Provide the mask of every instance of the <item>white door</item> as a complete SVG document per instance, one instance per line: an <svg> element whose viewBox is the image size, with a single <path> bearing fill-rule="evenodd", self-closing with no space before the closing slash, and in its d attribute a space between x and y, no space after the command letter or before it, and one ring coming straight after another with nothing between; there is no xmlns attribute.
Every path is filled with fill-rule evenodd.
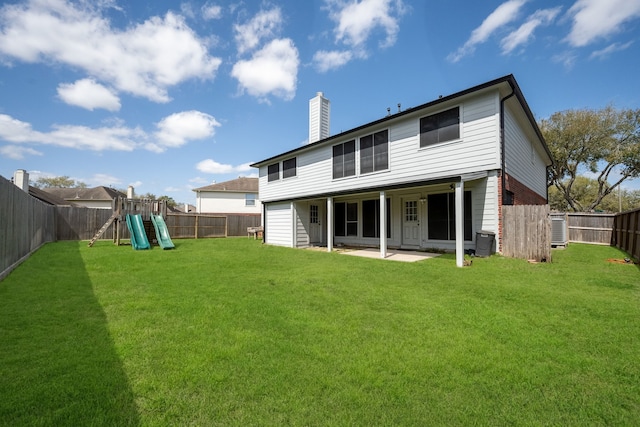
<svg viewBox="0 0 640 427"><path fill-rule="evenodd" d="M317 244L321 243L321 235L322 237L320 218L321 218L320 213L319 205L311 204L309 207L309 238L310 244Z"/></svg>
<svg viewBox="0 0 640 427"><path fill-rule="evenodd" d="M418 208L418 199L403 199L403 214L402 216L403 220L402 246L420 246L420 224Z"/></svg>

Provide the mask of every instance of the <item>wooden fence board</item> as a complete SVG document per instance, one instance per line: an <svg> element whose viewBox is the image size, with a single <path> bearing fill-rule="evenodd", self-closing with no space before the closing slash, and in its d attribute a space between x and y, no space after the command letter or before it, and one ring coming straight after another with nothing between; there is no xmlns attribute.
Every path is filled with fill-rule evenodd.
<svg viewBox="0 0 640 427"><path fill-rule="evenodd" d="M551 262L551 225L548 205L517 205L515 206L502 206L503 222L502 245L503 256Z"/></svg>
<svg viewBox="0 0 640 427"><path fill-rule="evenodd" d="M640 260L640 208L630 211L624 212L615 216L615 219L612 228L613 228L611 244L628 253L637 260Z"/></svg>

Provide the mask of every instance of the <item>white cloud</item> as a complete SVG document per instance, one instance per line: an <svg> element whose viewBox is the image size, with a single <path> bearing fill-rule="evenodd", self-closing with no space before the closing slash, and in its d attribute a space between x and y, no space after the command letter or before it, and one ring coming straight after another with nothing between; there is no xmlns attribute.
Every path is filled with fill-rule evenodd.
<svg viewBox="0 0 640 427"><path fill-rule="evenodd" d="M197 163L196 167L200 172L214 174L224 174L238 172L244 172L252 170L251 163L245 163L237 166L227 165L219 163L212 159L206 159Z"/></svg>
<svg viewBox="0 0 640 427"><path fill-rule="evenodd" d="M337 44L341 44L348 47L348 50L318 51L314 56L314 62L319 72L324 72L341 67L356 58L368 58L367 43L380 28L385 37L379 41L380 48L386 48L394 45L400 28L399 18L409 10L402 0L367 0L348 2L341 0L325 0L326 8L329 12L329 16L336 24L334 31Z"/></svg>
<svg viewBox="0 0 640 427"><path fill-rule="evenodd" d="M114 187L122 185L122 180L113 176L106 174L100 173L96 173L90 178L89 178L87 183L91 186L107 186Z"/></svg>
<svg viewBox="0 0 640 427"><path fill-rule="evenodd" d="M220 19L222 16L222 9L220 6L216 5L211 5L207 3L201 7L202 14L202 17L206 20Z"/></svg>
<svg viewBox="0 0 640 427"><path fill-rule="evenodd" d="M215 132L215 127L219 127L220 123L212 116L198 111L193 110L173 114L161 120L157 125L158 130L155 134L156 142L147 144L146 148L159 152L166 150L168 148L179 147L185 144L190 140L204 139L213 136Z"/></svg>
<svg viewBox="0 0 640 427"><path fill-rule="evenodd" d="M503 54L507 54L511 52L519 46L528 42L533 36L535 29L542 25L549 25L556 17L559 13L562 7L558 7L550 9L540 10L529 16L525 23L521 25L518 29L512 32L502 40L501 45Z"/></svg>
<svg viewBox="0 0 640 427"><path fill-rule="evenodd" d="M622 31L622 25L627 22L640 17L640 0L577 0L575 4L569 9L568 14L573 20L573 25L567 40L571 46L578 47L586 46L598 39L606 37L617 32Z"/></svg>
<svg viewBox="0 0 640 427"><path fill-rule="evenodd" d="M81 107L89 110L93 110L97 108L101 108L110 111L118 111L121 106L119 98L111 90L98 83L93 79L83 79L70 84L60 84L57 89L58 95L65 103Z"/></svg>
<svg viewBox="0 0 640 427"><path fill-rule="evenodd" d="M337 24L335 31L336 39L352 47L358 47L362 45L368 40L375 29L381 28L385 34L385 39L380 42L381 47L388 47L394 45L399 29L398 16L403 14L406 10L402 1L382 0L363 0L359 2L351 2L345 3L341 1L329 0L328 7L333 10L330 15Z"/></svg>
<svg viewBox="0 0 640 427"><path fill-rule="evenodd" d="M313 61L316 65L316 70L322 73L331 70L339 68L348 63L352 58L354 54L350 51L326 51L322 50L324 51L319 51L314 54Z"/></svg>
<svg viewBox="0 0 640 427"><path fill-rule="evenodd" d="M614 43L610 45L603 49L592 52L589 58L592 59L601 59L612 54L616 52L625 50L633 44L633 40L623 44L618 43Z"/></svg>
<svg viewBox="0 0 640 427"><path fill-rule="evenodd" d="M508 0L499 6L484 20L480 26L473 30L469 39L457 51L452 53L447 56L448 60L454 63L460 61L463 57L473 53L477 45L485 42L495 31L516 19L521 8L529 0Z"/></svg>
<svg viewBox="0 0 640 427"><path fill-rule="evenodd" d="M277 36L283 21L280 9L276 7L270 10L262 11L257 14L249 21L245 24L241 24L234 25L235 38L238 48L239 55L255 49L263 39L270 38Z"/></svg>
<svg viewBox="0 0 640 427"><path fill-rule="evenodd" d="M50 145L74 149L100 151L112 150L117 151L132 151L136 149L145 148L151 151L162 152L169 148L182 146L191 140L203 139L212 136L216 127L221 125L212 116L196 111L186 111L168 116L157 123L157 130L152 136L138 127L128 127L119 121L115 121L112 125L95 128L73 125L53 125L50 132L42 132L34 130L30 124L16 119L8 115L0 114L0 139L15 145L20 143L22 147L31 144ZM15 155L18 151L13 149L6 152ZM21 152L32 154L26 148Z"/></svg>
<svg viewBox="0 0 640 427"><path fill-rule="evenodd" d="M97 78L118 90L159 102L169 102L168 88L183 81L194 78L208 79L213 78L222 60L209 55L206 42L198 37L186 24L183 18L170 12L163 17L153 17L142 23L119 30L112 28L109 21L101 15L101 9L89 9L89 3L82 3L83 8L65 0L32 0L22 3L6 5L0 8L0 55L29 63L52 62L82 70L90 76Z"/></svg>
<svg viewBox="0 0 640 427"><path fill-rule="evenodd" d="M552 61L558 63L562 64L566 69L572 69L575 64L576 58L576 54L572 51L566 51L559 54L552 56Z"/></svg>
<svg viewBox="0 0 640 427"><path fill-rule="evenodd" d="M233 67L231 75L239 81L241 91L245 90L251 95L266 101L266 96L270 94L290 101L295 95L297 83L297 75L299 64L298 50L290 39L277 39L270 42L254 54L251 59L238 61Z"/></svg>
<svg viewBox="0 0 640 427"><path fill-rule="evenodd" d="M0 155L4 157L16 160L24 159L28 155L33 155L40 156L44 154L38 151L31 148L15 145L8 145L0 147Z"/></svg>

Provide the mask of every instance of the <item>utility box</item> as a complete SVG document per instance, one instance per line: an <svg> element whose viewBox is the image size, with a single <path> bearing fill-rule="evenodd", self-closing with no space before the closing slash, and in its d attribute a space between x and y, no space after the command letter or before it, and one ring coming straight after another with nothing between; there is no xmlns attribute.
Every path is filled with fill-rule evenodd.
<svg viewBox="0 0 640 427"><path fill-rule="evenodd" d="M486 257L492 255L495 251L495 232L481 230L476 233L476 250L475 255L479 257Z"/></svg>

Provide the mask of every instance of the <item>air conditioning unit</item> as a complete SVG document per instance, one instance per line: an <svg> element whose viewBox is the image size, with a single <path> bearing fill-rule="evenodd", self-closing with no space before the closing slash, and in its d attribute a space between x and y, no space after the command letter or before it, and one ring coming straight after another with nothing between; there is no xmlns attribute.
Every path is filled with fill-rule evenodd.
<svg viewBox="0 0 640 427"><path fill-rule="evenodd" d="M555 247L560 246L566 247L568 243L566 219L566 217L553 217L551 220L551 245Z"/></svg>

